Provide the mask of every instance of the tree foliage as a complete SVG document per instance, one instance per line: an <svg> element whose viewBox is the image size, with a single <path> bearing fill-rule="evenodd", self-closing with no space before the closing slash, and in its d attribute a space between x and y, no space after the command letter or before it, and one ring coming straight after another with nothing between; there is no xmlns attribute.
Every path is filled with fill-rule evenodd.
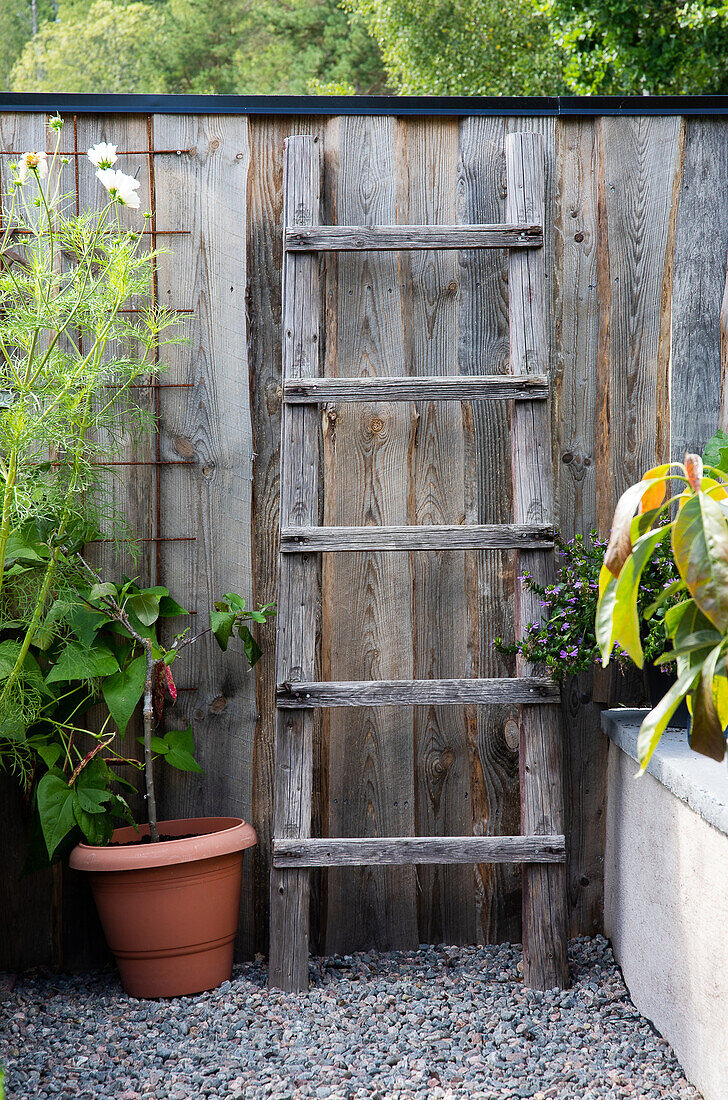
<svg viewBox="0 0 728 1100"><path fill-rule="evenodd" d="M503 4L497 0L345 0L346 8L360 15L379 44L392 86L401 94L470 95L526 95L555 94L563 90L561 51L551 37L548 20L540 5L529 0L511 0L505 18Z"/></svg>
<svg viewBox="0 0 728 1100"><path fill-rule="evenodd" d="M109 0L97 0L88 7L71 4L60 10L58 19L44 23L36 36L27 42L12 72L11 79L12 90L30 92L71 92L124 93L140 91L159 92L166 90L164 76L159 64L164 34L163 16L156 6L140 2L120 3Z"/></svg>
<svg viewBox="0 0 728 1100"><path fill-rule="evenodd" d="M694 0L682 3L671 0L645 0L638 4L630 0L551 0L549 11L555 39L563 49L566 61L565 75L568 86L577 94L591 95L598 94L725 94L728 89L728 69L725 62L728 51L728 5Z"/></svg>
<svg viewBox="0 0 728 1100"><path fill-rule="evenodd" d="M379 50L362 21L342 10L337 0L95 0L90 6L82 0L60 0L56 18L49 1L36 35L25 18L26 0L8 0L19 9L15 24L5 11L0 20L8 30L0 61L5 66L7 86L16 91L114 92L118 93L151 92L227 94L305 94L328 83L339 85L338 91L369 92L383 87L385 77ZM83 43L83 64L79 64L79 43Z"/></svg>

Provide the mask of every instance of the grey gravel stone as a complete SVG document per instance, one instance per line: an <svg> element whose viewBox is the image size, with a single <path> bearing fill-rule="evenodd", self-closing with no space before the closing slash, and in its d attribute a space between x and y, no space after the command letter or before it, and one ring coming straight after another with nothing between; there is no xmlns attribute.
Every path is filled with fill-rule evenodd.
<svg viewBox="0 0 728 1100"><path fill-rule="evenodd" d="M261 961L237 968L233 980L212 993L158 1003L126 997L114 973L100 972L81 976L25 977L0 986L0 1062L6 1067L8 1095L13 1100L196 1100L237 1100L319 1098L323 1100L460 1100L700 1100L699 1093L688 1083L668 1044L632 1006L606 939L575 939L570 946L573 989L543 993L522 988L519 945L461 947L420 945L418 952L369 953L311 960L311 992L293 996L266 989L266 971Z"/></svg>

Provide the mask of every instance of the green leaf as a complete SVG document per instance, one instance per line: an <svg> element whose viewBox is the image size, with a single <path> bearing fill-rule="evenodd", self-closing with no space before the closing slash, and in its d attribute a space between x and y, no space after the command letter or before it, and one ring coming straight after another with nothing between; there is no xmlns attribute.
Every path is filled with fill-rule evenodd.
<svg viewBox="0 0 728 1100"><path fill-rule="evenodd" d="M91 601L103 599L109 597L116 599L118 594L117 586L113 582L108 581L94 584L90 590L89 597Z"/></svg>
<svg viewBox="0 0 728 1100"><path fill-rule="evenodd" d="M50 553L47 545L27 532L13 531L9 537L6 549L4 563L5 567L19 561L30 562L39 562L47 560Z"/></svg>
<svg viewBox="0 0 728 1100"><path fill-rule="evenodd" d="M86 840L93 845L103 845L108 843L113 833L113 822L110 816L102 810L100 813L91 813L85 810L77 799L73 803L73 815Z"/></svg>
<svg viewBox="0 0 728 1100"><path fill-rule="evenodd" d="M105 812L105 803L111 798L111 792L107 790L76 786L77 803L86 813L95 814Z"/></svg>
<svg viewBox="0 0 728 1100"><path fill-rule="evenodd" d="M728 434L719 429L707 442L702 457L705 466L711 466L718 469L724 473L728 473Z"/></svg>
<svg viewBox="0 0 728 1100"><path fill-rule="evenodd" d="M643 721L638 736L638 757L640 764L640 774L643 774L657 745L673 714L698 679L699 674L695 669L689 668L681 674L662 699L648 714Z"/></svg>
<svg viewBox="0 0 728 1100"><path fill-rule="evenodd" d="M132 715L144 692L146 676L146 656L141 656L136 658L124 669L112 676L105 678L102 684L102 692L109 711L120 733L123 734Z"/></svg>
<svg viewBox="0 0 728 1100"><path fill-rule="evenodd" d="M21 646L19 642L7 640L0 643L0 680L5 679L10 675L20 654Z"/></svg>
<svg viewBox="0 0 728 1100"><path fill-rule="evenodd" d="M52 858L59 845L75 826L74 805L74 790L69 787L65 777L59 769L52 768L42 777L38 784L36 794L39 816L49 858Z"/></svg>
<svg viewBox="0 0 728 1100"><path fill-rule="evenodd" d="M172 597L168 595L160 597L159 608L159 617L175 617L189 614L189 612Z"/></svg>
<svg viewBox="0 0 728 1100"><path fill-rule="evenodd" d="M241 613L245 611L246 607L246 599L234 593L224 594L224 598L227 602L231 610L235 611L237 613Z"/></svg>
<svg viewBox="0 0 728 1100"><path fill-rule="evenodd" d="M118 672L119 666L116 657L106 645L98 644L87 650L78 643L68 642L46 677L46 683L92 680Z"/></svg>
<svg viewBox="0 0 728 1100"><path fill-rule="evenodd" d="M64 753L61 744L53 742L48 742L41 744L34 743L32 739L29 739L29 745L38 755L48 769L52 769Z"/></svg>
<svg viewBox="0 0 728 1100"><path fill-rule="evenodd" d="M144 591L130 597L128 602L129 606L141 623L148 627L153 625L157 620L159 616L160 597L149 591Z"/></svg>
<svg viewBox="0 0 728 1100"><path fill-rule="evenodd" d="M242 641L246 656L251 667L255 665L260 658L262 654L260 647L247 626L239 622L238 629L238 634Z"/></svg>
<svg viewBox="0 0 728 1100"><path fill-rule="evenodd" d="M194 740L192 728L188 726L187 730L171 731L166 734L164 739L169 747L165 757L167 763L179 770L204 774L202 767L198 764L193 755L194 747Z"/></svg>
<svg viewBox="0 0 728 1100"><path fill-rule="evenodd" d="M718 761L722 761L725 754L725 734L716 708L714 696L714 686L715 668L723 647L723 639L719 642L703 661L698 684L692 698L693 710L689 741L691 749Z"/></svg>
<svg viewBox="0 0 728 1100"><path fill-rule="evenodd" d="M236 612L212 611L210 613L211 629L220 647L224 652L227 648L228 644L236 619Z"/></svg>
<svg viewBox="0 0 728 1100"><path fill-rule="evenodd" d="M600 580L600 590L602 583L602 577L606 575L608 579L600 593L595 620L595 632L604 668L609 664L613 648L614 628L613 617L618 579L603 565Z"/></svg>
<svg viewBox="0 0 728 1100"><path fill-rule="evenodd" d="M651 485L650 481L644 480L631 486L623 493L618 502L615 510L609 543L605 552L604 563L607 568L615 577L619 576L623 566L632 551L631 530L631 521L642 497Z"/></svg>
<svg viewBox="0 0 728 1100"><path fill-rule="evenodd" d="M628 654L639 669L643 667L643 653L640 635L640 624L638 606L639 585L642 573L658 545L668 532L668 528L663 527L642 536L635 544L632 552L625 562L618 578L614 595L613 624L613 642L620 645Z"/></svg>
<svg viewBox="0 0 728 1100"><path fill-rule="evenodd" d="M108 622L108 617L104 612L86 607L79 603L71 608L67 615L67 620L75 636L85 647L90 648L93 644L98 630Z"/></svg>
<svg viewBox="0 0 728 1100"><path fill-rule="evenodd" d="M170 747L163 737L157 736L152 736L151 741L151 748L153 752L160 754L167 754ZM144 738L140 736L136 738L137 742L142 745L144 745Z"/></svg>
<svg viewBox="0 0 728 1100"><path fill-rule="evenodd" d="M699 492L684 503L673 525L672 547L676 565L695 602L717 629L724 633L728 630L728 524L718 504L703 492Z"/></svg>

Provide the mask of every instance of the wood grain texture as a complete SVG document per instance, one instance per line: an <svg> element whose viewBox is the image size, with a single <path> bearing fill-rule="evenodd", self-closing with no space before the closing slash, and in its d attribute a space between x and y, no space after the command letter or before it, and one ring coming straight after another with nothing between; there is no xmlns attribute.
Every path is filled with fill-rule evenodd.
<svg viewBox="0 0 728 1100"><path fill-rule="evenodd" d="M319 617L320 581L317 559L307 554L281 559L276 644L276 681L303 681L315 675L317 663L316 644ZM277 717L275 757L274 838L299 838L311 835L313 767L313 716L298 710ZM271 868L269 985L289 992L308 989L309 915L309 877L307 871L287 871ZM285 256L283 267L282 378L317 375L320 367L321 292L318 261L311 253ZM319 469L318 418L314 407L285 406L282 415L281 438L280 512L281 524L309 524L319 516L318 491ZM284 214L287 224L314 224L320 219L321 143L314 137L294 137L287 139L284 182Z"/></svg>
<svg viewBox="0 0 728 1100"><path fill-rule="evenodd" d="M595 441L597 357L599 330L599 308L597 296L597 148L594 119L565 120L557 134L558 196L556 215L556 303L557 332L553 359L559 447L555 469L560 530L564 538L585 537L596 527ZM594 934L603 927L604 817L606 798L606 739L601 731L600 708L594 701L594 675L588 671L562 685L562 723L564 743L564 793L568 844L567 887L571 936Z"/></svg>
<svg viewBox="0 0 728 1100"><path fill-rule="evenodd" d="M312 380L288 382L283 388L283 400L292 403L324 402L341 400L364 402L375 400L390 401L448 400L448 401L545 399L548 394L547 378L538 376L517 378L452 376L446 377L426 377L372 378L321 378Z"/></svg>
<svg viewBox="0 0 728 1100"><path fill-rule="evenodd" d="M566 858L564 836L524 837L520 836L484 837L458 836L327 839L311 839L303 841L274 841L274 866L324 866L398 864L435 865L463 865L481 862L514 862L562 863Z"/></svg>
<svg viewBox="0 0 728 1100"><path fill-rule="evenodd" d="M324 555L323 563L322 674L328 680L411 678L413 674L412 639L413 634L411 566L405 557L375 553ZM400 709L365 708L324 715L328 771L327 820L323 824L324 835L361 837L415 833L413 715ZM377 402L365 405L338 405L324 413L325 524L406 524L409 520L409 459L416 424L410 407ZM406 374L405 353L397 256L373 251L327 258L326 311L326 374L357 377ZM353 117L332 121L326 128L325 222L364 225L393 223L397 219L398 123L392 118ZM368 946L403 948L418 943L415 870L386 868L332 869L328 874L325 950L334 952Z"/></svg>
<svg viewBox="0 0 728 1100"><path fill-rule="evenodd" d="M292 251L362 251L429 250L433 249L454 250L498 248L533 248L544 244L541 226L521 224L505 225L471 225L409 224L399 225L380 224L369 226L326 225L314 228L285 228L284 249ZM414 122L407 124L406 132L415 135L419 124ZM429 126L442 125L430 121Z"/></svg>
<svg viewBox="0 0 728 1100"><path fill-rule="evenodd" d="M597 513L601 534L608 534L616 498L647 469L669 458L669 428L667 372L669 368L670 295L674 189L681 170L683 125L679 117L622 119L602 118L598 124L599 229L598 234L598 295L600 307L600 329L597 387L598 396L596 457Z"/></svg>
<svg viewBox="0 0 728 1100"><path fill-rule="evenodd" d="M253 433L252 530L251 534L254 577L254 596L257 603L270 603L278 598L279 467L280 459L281 314L284 139L291 136L322 134L316 119L277 117L250 119L251 156L248 177L247 260L248 274L247 299L249 361ZM259 629L258 637L264 654L254 669L258 709L252 767L253 819L260 842L253 850L253 876L255 949L267 954L269 930L270 855L271 851L275 725L275 619ZM320 792L314 791L314 808L320 799ZM314 749L318 745L315 720Z"/></svg>
<svg viewBox="0 0 728 1100"><path fill-rule="evenodd" d="M162 471L161 537L194 536L194 543L164 542L159 557L160 580L193 613L198 631L209 625L209 609L226 592L237 592L249 599L252 594L252 567L250 543L252 438L245 310L245 225L249 154L247 121L230 117L157 115L152 120L152 137L158 148L190 150L182 156L165 154L155 158L155 214L157 230L176 227L186 232L158 242L168 250L158 260L159 302L193 310L184 327L189 344L163 352L169 367L163 381L188 384L184 389L164 389L161 395L161 459L176 463L181 459L192 464L165 466ZM251 818L253 735L256 714L255 684L239 644L223 653L208 634L179 660L179 684L186 688L164 717L169 729L193 726L197 754L205 776L160 769L162 812L173 817L222 813ZM252 955L252 862L245 859L238 957Z"/></svg>
<svg viewBox="0 0 728 1100"><path fill-rule="evenodd" d="M515 711L504 705L473 709L468 712L469 788L474 833L493 835L519 832L517 738L512 736ZM508 373L508 329L507 252L462 252L459 257L459 372L471 376ZM510 467L510 410L500 403L477 402L464 412L468 453L465 506L468 523L511 523L513 518ZM513 554L493 552L466 555L469 588L468 629L473 675L506 677L514 673L514 661L497 653L492 644L494 636L513 637ZM459 145L458 218L465 222L497 222L505 220L504 144L509 121L503 118L469 118L460 122ZM521 941L521 869L517 865L483 863L474 869L476 938L488 942Z"/></svg>
<svg viewBox="0 0 728 1100"><path fill-rule="evenodd" d="M696 119L687 120L683 167L680 179L676 215L671 307L672 350L670 384L670 423L671 459L682 462L686 451L701 453L707 440L717 428L720 415L721 365L720 312L725 283L724 270L728 253L728 152L725 124L722 120Z"/></svg>
<svg viewBox="0 0 728 1100"><path fill-rule="evenodd" d="M497 703L531 704L559 701L559 689L555 682L545 677L522 676L510 679L449 679L353 681L330 681L318 682L280 681L277 693L278 706L287 708L384 706L445 705Z"/></svg>
<svg viewBox="0 0 728 1100"><path fill-rule="evenodd" d="M460 523L401 526L286 528L281 531L281 551L286 552L323 551L400 551L411 550L426 551L476 549L534 548L547 550L553 547L553 527L533 524L515 525L481 525Z"/></svg>
<svg viewBox="0 0 728 1100"><path fill-rule="evenodd" d="M561 833L564 820L560 712L555 706L545 704L537 709L525 708L520 711L520 762L521 832L526 833ZM566 884L564 868L526 866L523 870L523 949L524 983L541 989L568 985ZM542 404L514 404L512 429L512 458L514 518L517 522L551 522L553 514L553 477L551 459L551 435L548 411ZM544 250L509 254L509 321L511 370L517 373L532 370L543 373L549 364L545 257ZM540 134L513 133L506 139L507 217L543 217L545 202L544 144ZM519 550L516 561L515 624L517 637L522 637L528 623L540 621L539 596L523 584L523 571L527 571L541 587L548 582L553 572L549 557ZM530 675L532 668L519 656L516 661L519 675Z"/></svg>

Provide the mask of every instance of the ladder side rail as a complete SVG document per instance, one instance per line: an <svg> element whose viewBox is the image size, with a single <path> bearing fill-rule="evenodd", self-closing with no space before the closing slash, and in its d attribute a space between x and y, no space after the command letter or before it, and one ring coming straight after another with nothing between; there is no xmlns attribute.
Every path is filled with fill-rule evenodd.
<svg viewBox="0 0 728 1100"><path fill-rule="evenodd" d="M320 600L319 558L313 554L279 556L280 568L276 650L276 677L277 683L315 679L317 619ZM276 725L273 838L300 839L311 837L314 713L308 709L277 710ZM308 870L271 867L269 984L289 992L308 989L309 917L310 874ZM319 374L321 292L318 255L310 253L283 253L282 350L283 381ZM280 522L282 527L318 524L318 503L319 454L317 444L318 414L315 406L282 406ZM320 220L320 157L317 137L290 137L285 144L284 191L284 217L286 225L316 225Z"/></svg>
<svg viewBox="0 0 728 1100"><path fill-rule="evenodd" d="M564 834L564 818L561 715L555 703L520 709L520 771L521 833L526 834ZM566 873L564 865L523 865L523 926L524 984L543 989L568 986ZM553 484L550 412L546 402L514 402L512 425L512 468L515 523L553 523ZM509 253L509 299L510 373L549 374L549 352L547 336L545 258L544 249ZM536 133L512 133L506 139L507 221L545 223L545 184L543 139ZM553 556L528 550L516 551L515 617L517 638L521 636L528 621L539 621L540 608L537 594L526 589L522 575L527 571L541 586L552 579ZM533 675L533 668L520 658L517 663L518 675Z"/></svg>

